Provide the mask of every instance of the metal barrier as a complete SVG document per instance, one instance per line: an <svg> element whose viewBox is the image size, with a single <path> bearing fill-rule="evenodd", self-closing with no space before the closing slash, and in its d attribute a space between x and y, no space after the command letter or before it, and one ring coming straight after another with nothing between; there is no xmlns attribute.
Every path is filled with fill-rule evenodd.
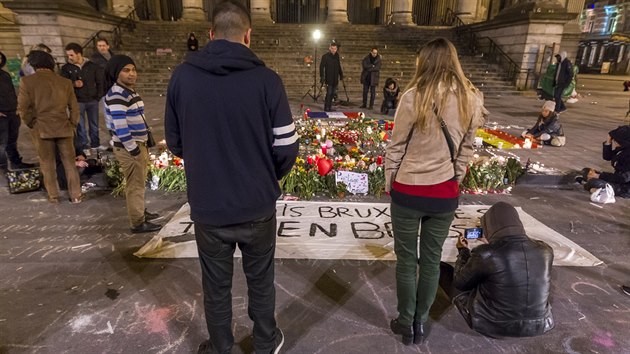
<svg viewBox="0 0 630 354"><path fill-rule="evenodd" d="M443 20L443 24L454 27L455 34L468 45L469 55L480 55L486 57L490 62L495 64L504 69L508 80L519 89L523 90L528 88L535 87L536 79L533 73L533 69L521 69L519 65L515 62L489 37L478 37L471 29L458 15L449 8L447 10ZM526 74L525 82L517 85L519 78L522 74ZM530 76L533 84L529 87Z"/></svg>
<svg viewBox="0 0 630 354"><path fill-rule="evenodd" d="M136 24L138 17L136 13L136 8L132 8L130 12L126 17L121 19L114 27L112 30L100 30L95 33L87 40L82 44L82 49L90 48L91 49L96 47L96 42L103 37L101 36L106 33L111 34L111 44L113 48L119 48L122 44L122 28L128 29L132 31L135 30Z"/></svg>

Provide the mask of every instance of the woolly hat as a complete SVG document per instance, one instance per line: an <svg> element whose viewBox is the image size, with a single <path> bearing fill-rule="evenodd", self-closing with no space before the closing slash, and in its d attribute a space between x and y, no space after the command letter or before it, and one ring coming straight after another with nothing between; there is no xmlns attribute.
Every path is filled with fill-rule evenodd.
<svg viewBox="0 0 630 354"><path fill-rule="evenodd" d="M49 53L39 50L32 50L27 56L29 64L35 69L46 68L44 69L54 70L55 66L55 61L53 57Z"/></svg>
<svg viewBox="0 0 630 354"><path fill-rule="evenodd" d="M109 89L117 80L119 74L126 65L131 64L135 66L134 61L129 57L125 55L113 55L107 63L105 68L105 72L107 85Z"/></svg>
<svg viewBox="0 0 630 354"><path fill-rule="evenodd" d="M609 135L623 147L630 147L630 125L626 125L624 126L620 126L617 128L609 132Z"/></svg>
<svg viewBox="0 0 630 354"><path fill-rule="evenodd" d="M546 101L545 101L542 107L542 109L546 109L553 112L555 109L556 103L553 101L548 100Z"/></svg>

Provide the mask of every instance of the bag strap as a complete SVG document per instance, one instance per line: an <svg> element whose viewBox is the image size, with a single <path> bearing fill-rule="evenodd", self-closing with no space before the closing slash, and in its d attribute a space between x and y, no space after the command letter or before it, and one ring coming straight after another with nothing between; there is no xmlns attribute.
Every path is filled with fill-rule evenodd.
<svg viewBox="0 0 630 354"><path fill-rule="evenodd" d="M436 116L437 117L440 124L441 129L446 139L448 146L451 158L451 162L453 163L456 161L455 156L455 147L452 138L445 122L442 118L438 113L438 110L434 103L433 109Z"/></svg>

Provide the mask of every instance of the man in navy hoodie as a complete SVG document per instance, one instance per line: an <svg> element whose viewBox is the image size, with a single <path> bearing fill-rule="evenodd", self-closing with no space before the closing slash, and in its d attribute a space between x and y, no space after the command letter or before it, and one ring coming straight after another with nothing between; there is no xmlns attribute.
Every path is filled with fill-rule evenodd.
<svg viewBox="0 0 630 354"><path fill-rule="evenodd" d="M235 341L231 331L232 313L231 294L233 267L233 254L237 243L243 255L243 267L249 290L248 314L254 322L253 332L255 353L277 353L284 342L283 334L276 325L275 316L274 260L276 237L276 200L281 194L278 181L290 171L297 156L298 138L282 81L276 73L265 66L249 48L251 32L251 20L248 10L242 5L233 1L227 1L215 6L210 34L212 41L199 51L189 53L183 64L176 68L169 83L165 114L165 131L167 144L172 153L184 159L187 181L188 196L201 265L206 320L210 339L200 345L199 352L229 353Z"/></svg>

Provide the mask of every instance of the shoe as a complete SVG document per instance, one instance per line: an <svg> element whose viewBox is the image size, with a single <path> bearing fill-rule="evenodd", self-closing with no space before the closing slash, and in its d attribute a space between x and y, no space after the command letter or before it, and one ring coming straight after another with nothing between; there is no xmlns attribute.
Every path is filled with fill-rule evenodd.
<svg viewBox="0 0 630 354"><path fill-rule="evenodd" d="M281 349L284 343L284 336L282 330L279 328L277 328L275 343L275 347L272 353L275 354L276 354L280 353L280 349Z"/></svg>
<svg viewBox="0 0 630 354"><path fill-rule="evenodd" d="M395 334L402 335L402 341L404 345L409 345L411 344L414 337L413 333L413 329L411 325L407 326L401 325L398 321L398 319L392 319L390 323L390 327L393 333Z"/></svg>
<svg viewBox="0 0 630 354"><path fill-rule="evenodd" d="M153 213L149 212L145 209L144 213L145 219L145 221L148 221L156 219L160 217L160 215L156 213Z"/></svg>
<svg viewBox="0 0 630 354"><path fill-rule="evenodd" d="M423 342L425 334L424 327L423 323L418 322L414 322L413 327L413 340L414 344L420 344Z"/></svg>
<svg viewBox="0 0 630 354"><path fill-rule="evenodd" d="M213 354L214 352L214 348L210 340L208 339L200 344L198 348L197 354Z"/></svg>
<svg viewBox="0 0 630 354"><path fill-rule="evenodd" d="M70 203L74 204L78 204L82 202L82 199L80 198L70 198Z"/></svg>
<svg viewBox="0 0 630 354"><path fill-rule="evenodd" d="M586 181L584 179L582 176L576 176L574 179L575 182L581 184Z"/></svg>
<svg viewBox="0 0 630 354"><path fill-rule="evenodd" d="M141 224L135 227L132 227L131 230L132 233L141 233L152 232L160 230L163 226L155 224L146 221Z"/></svg>
<svg viewBox="0 0 630 354"><path fill-rule="evenodd" d="M9 162L8 166L10 171L11 170L26 169L35 167L37 165L30 163L25 163L21 161L17 163L15 163Z"/></svg>
<svg viewBox="0 0 630 354"><path fill-rule="evenodd" d="M371 106L368 106L368 110L373 110L373 105L369 105Z"/></svg>
<svg viewBox="0 0 630 354"><path fill-rule="evenodd" d="M359 108L366 108L366 104L361 104L363 105L359 106Z"/></svg>
<svg viewBox="0 0 630 354"><path fill-rule="evenodd" d="M47 198L50 203L54 204L58 204L59 202L59 201L58 197L49 197Z"/></svg>
<svg viewBox="0 0 630 354"><path fill-rule="evenodd" d="M625 294L630 296L630 286L627 286L623 285L622 284L621 289Z"/></svg>
<svg viewBox="0 0 630 354"><path fill-rule="evenodd" d="M101 145L96 148L96 149L100 151L100 152L104 152L109 150L110 148L109 146L105 146Z"/></svg>

